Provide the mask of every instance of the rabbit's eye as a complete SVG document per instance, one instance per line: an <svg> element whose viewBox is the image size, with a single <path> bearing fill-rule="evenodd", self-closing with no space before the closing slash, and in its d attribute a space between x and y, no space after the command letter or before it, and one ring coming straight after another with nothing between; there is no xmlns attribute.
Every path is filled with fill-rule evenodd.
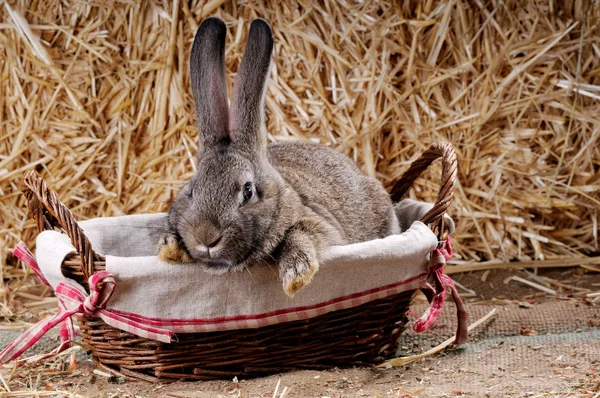
<svg viewBox="0 0 600 398"><path fill-rule="evenodd" d="M243 200L245 204L247 202L252 198L253 194L252 185L250 182L246 182L244 185L243 190Z"/></svg>

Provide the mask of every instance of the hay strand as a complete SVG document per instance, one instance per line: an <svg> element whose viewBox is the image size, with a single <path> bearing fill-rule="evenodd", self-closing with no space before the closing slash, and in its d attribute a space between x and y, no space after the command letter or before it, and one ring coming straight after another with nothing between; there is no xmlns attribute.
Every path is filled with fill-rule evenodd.
<svg viewBox="0 0 600 398"><path fill-rule="evenodd" d="M436 346L420 354L403 357L398 357L387 361L379 365L376 367L389 369L389 368L402 366L432 355L436 354L440 352L454 342L457 336L453 336ZM470 325L469 324L468 331L470 332L493 316L496 312L496 307L484 316Z"/></svg>

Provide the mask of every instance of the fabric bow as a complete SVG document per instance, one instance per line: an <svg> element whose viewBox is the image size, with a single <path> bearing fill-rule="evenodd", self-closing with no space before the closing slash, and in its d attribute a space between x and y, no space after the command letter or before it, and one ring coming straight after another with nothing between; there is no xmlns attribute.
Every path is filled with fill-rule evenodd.
<svg viewBox="0 0 600 398"><path fill-rule="evenodd" d="M55 288L55 295L58 300L58 313L42 320L20 336L0 352L0 365L9 362L17 358L34 344L53 327L60 324L61 345L50 354L34 357L30 360L33 361L48 357L62 351L70 346L70 341L74 339L75 333L71 317L76 316L88 318L99 318L109 325L142 337L166 343L175 342L175 334L171 331L144 325L127 316L105 308L115 289L117 283L112 273L105 271L99 271L90 276L88 283L90 290L89 296L80 285L61 283ZM40 269L34 257L21 242L15 249L13 253L33 269L36 274L41 275ZM44 283L49 284L45 279L41 278Z"/></svg>
<svg viewBox="0 0 600 398"><path fill-rule="evenodd" d="M423 315L413 323L413 330L418 333L423 332L433 325L440 313L446 297L446 287L450 288L457 310L457 315L458 321L455 341L452 343L459 345L468 342L468 316L461 298L451 278L442 272L446 263L452 256L452 249L449 237L442 246L434 250L430 259L428 283L424 286L421 289L428 299L430 305Z"/></svg>

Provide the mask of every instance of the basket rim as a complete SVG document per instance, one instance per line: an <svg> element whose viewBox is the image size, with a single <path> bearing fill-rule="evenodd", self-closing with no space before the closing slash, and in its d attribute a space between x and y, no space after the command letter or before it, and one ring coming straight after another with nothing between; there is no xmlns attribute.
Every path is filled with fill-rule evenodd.
<svg viewBox="0 0 600 398"><path fill-rule="evenodd" d="M180 265L169 264L158 260L156 256L142 257L120 257L116 255L106 256L107 263L97 273L111 273L119 285L128 286L124 291L116 286L116 300L108 303L107 309L150 326L166 326L176 332L207 332L220 329L238 329L290 321L298 317L308 318L339 309L355 307L380 298L397 294L402 291L420 288L427 282L431 254L437 245L437 238L427 226L417 220L406 233L371 241L336 247L326 253L317 276L302 294L291 300L284 294L277 276L270 267L255 267L250 279L245 272L214 275L198 274L198 268L194 264ZM76 274L79 264L76 253L64 235L57 231L46 231L37 239L38 249L45 255L38 259L44 273L53 276L51 280L53 288L72 280L81 285L86 281ZM175 302L164 299L165 286L177 286L179 299ZM212 297L227 297L227 305L223 306L212 301ZM87 284L95 292L99 290L91 277ZM101 235L114 229L101 226L97 230ZM90 231L90 238L96 242L97 235ZM118 237L111 242L123 240ZM86 226L86 231L95 230ZM144 283L138 283L142 276ZM142 236L141 241L149 240ZM70 260L64 261L66 255Z"/></svg>

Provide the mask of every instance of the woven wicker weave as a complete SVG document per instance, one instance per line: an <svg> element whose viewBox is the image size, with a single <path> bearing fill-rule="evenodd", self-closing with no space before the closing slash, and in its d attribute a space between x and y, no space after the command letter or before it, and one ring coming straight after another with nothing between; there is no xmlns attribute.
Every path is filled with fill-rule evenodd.
<svg viewBox="0 0 600 398"><path fill-rule="evenodd" d="M100 320L79 319L83 342L98 364L114 373L125 377L155 382L161 380L230 378L234 376L255 376L302 368L322 369L336 366L373 365L395 354L397 343L407 321L406 315L414 290L352 308L331 312L317 317L258 328L206 333L178 334L178 342L168 344L145 339L109 326ZM58 197L34 171L24 177L22 189L27 198L29 207L40 231L56 228L65 231L77 251L67 257L63 263L63 273L87 287L87 280L92 273L105 268L104 256L95 252L70 211L59 201ZM391 197L394 202L401 200L417 177L437 158L442 158L442 175L441 184L435 206L420 219L437 233L440 229L441 221L452 200L457 170L456 156L451 144L441 143L432 146L417 159L392 188Z"/></svg>

